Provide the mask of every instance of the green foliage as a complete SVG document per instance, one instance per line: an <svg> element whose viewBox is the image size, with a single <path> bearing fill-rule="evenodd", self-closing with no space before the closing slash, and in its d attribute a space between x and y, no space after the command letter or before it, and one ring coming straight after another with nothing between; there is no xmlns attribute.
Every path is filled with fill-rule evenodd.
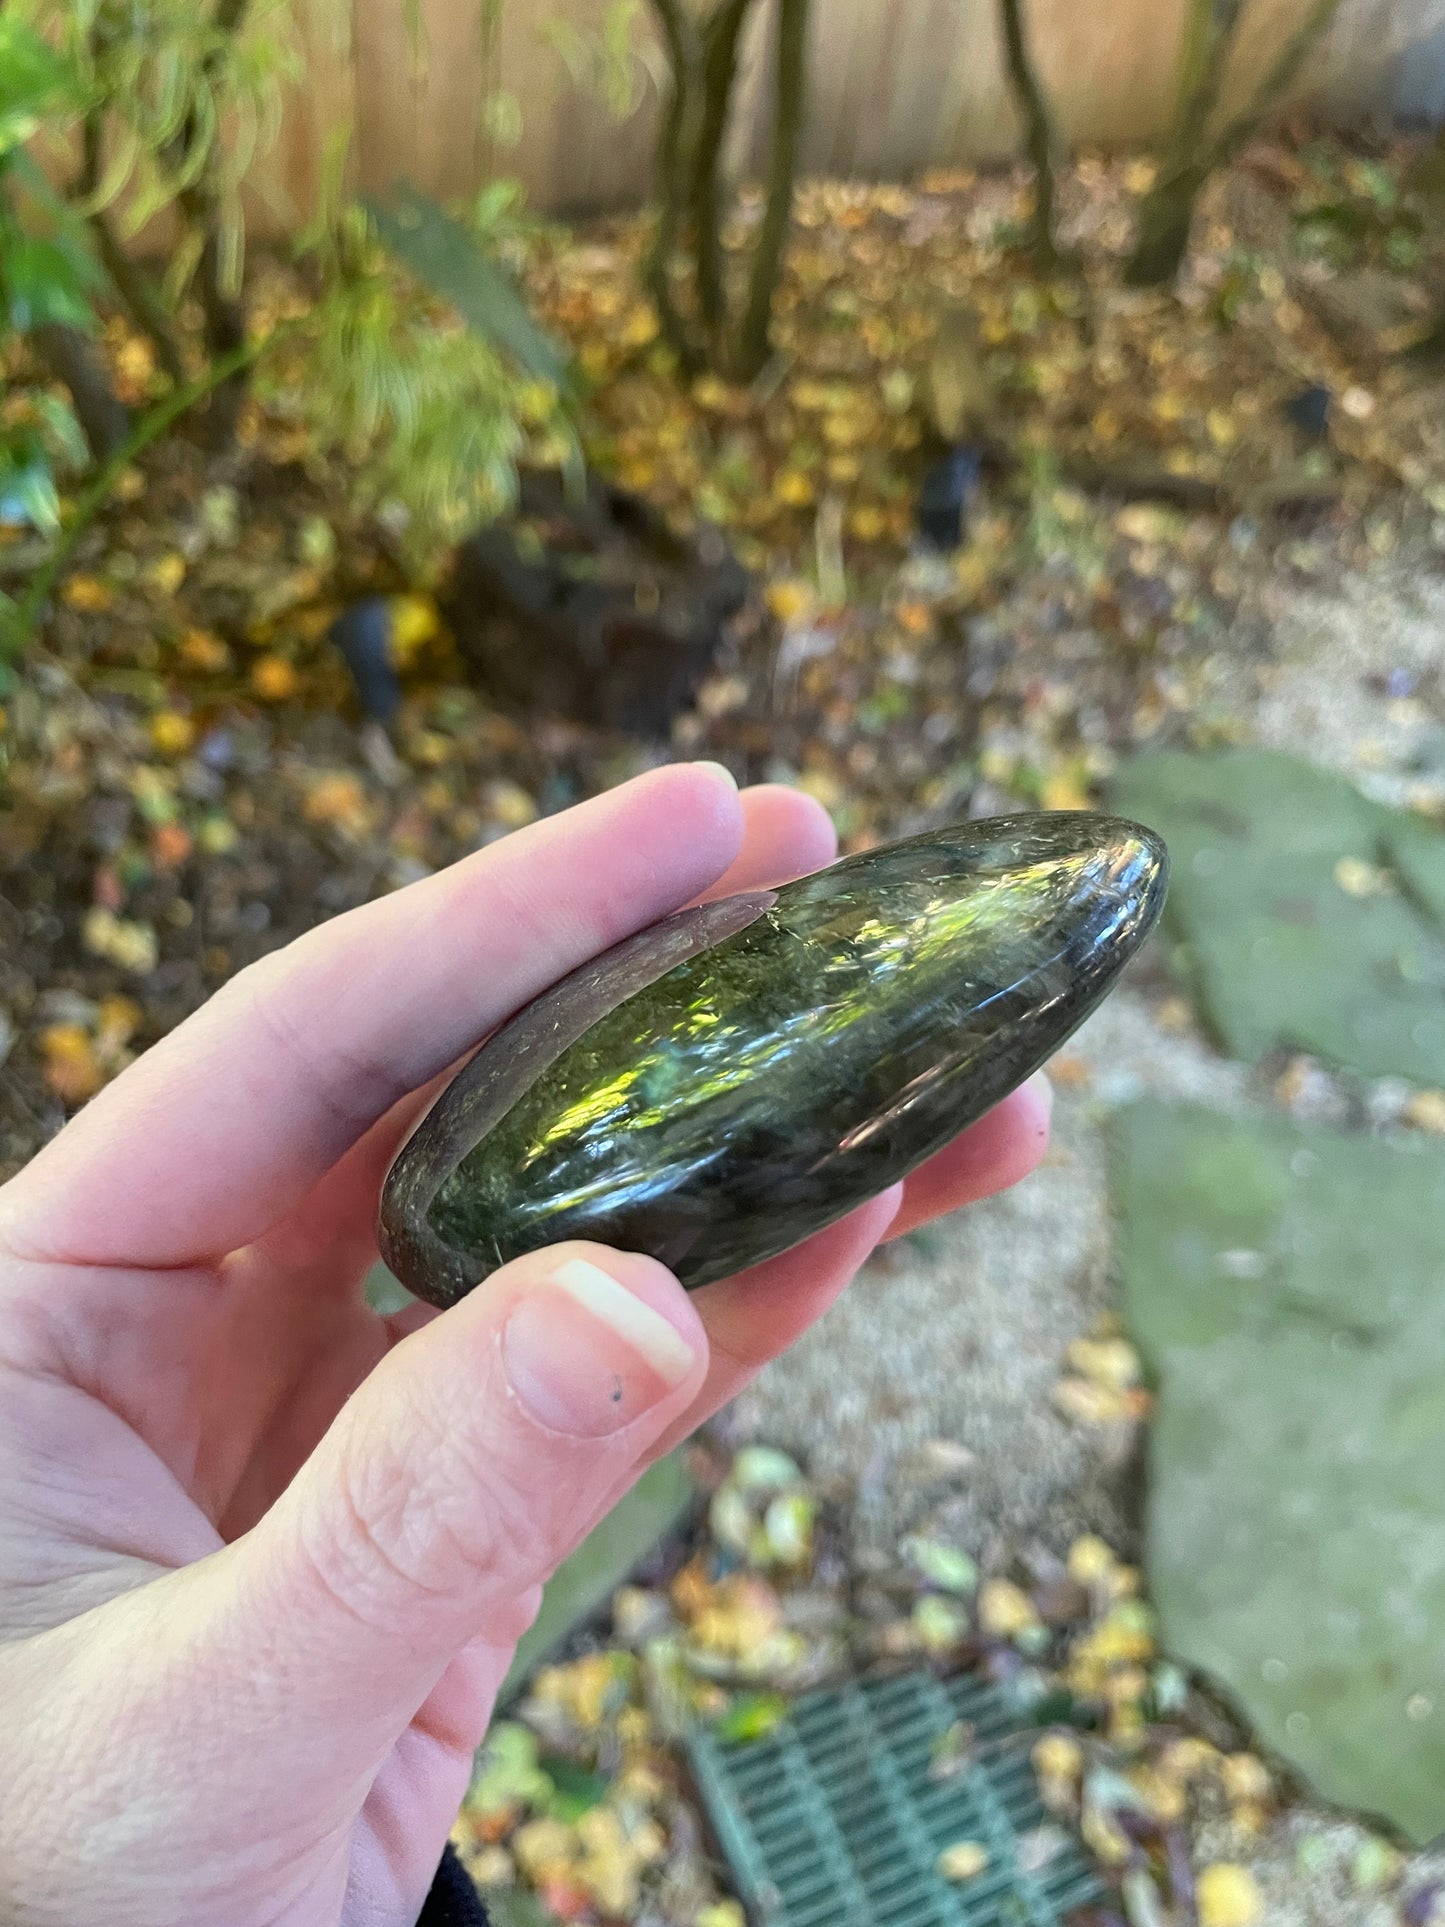
<svg viewBox="0 0 1445 1927"><path fill-rule="evenodd" d="M577 89L601 101L608 111L619 119L634 113L640 102L646 70L637 49L637 30L642 11L641 0L610 0L600 27L588 33L563 16L542 22L538 31L557 53Z"/></svg>
<svg viewBox="0 0 1445 1927"><path fill-rule="evenodd" d="M533 324L518 294L505 281L475 283L492 295L507 294L496 311L483 301L468 321L434 303L393 267L376 243L375 223L363 208L345 209L322 248L327 288L300 329L301 353L265 371L267 399L305 421L320 447L332 449L356 468L358 497L368 506L398 505L405 513L407 543L419 563L469 528L505 509L515 496L517 462L524 450L558 459L571 450L572 438L557 383L537 377L536 366L557 367L556 352Z"/></svg>
<svg viewBox="0 0 1445 1927"><path fill-rule="evenodd" d="M0 13L0 161L4 161L28 142L38 130L47 112L66 91L70 78L64 62L13 13Z"/></svg>
<svg viewBox="0 0 1445 1927"><path fill-rule="evenodd" d="M57 395L41 392L8 400L0 424L0 526L30 525L45 534L56 534L60 526L60 506L56 474L83 468L88 454L83 434L69 405Z"/></svg>
<svg viewBox="0 0 1445 1927"><path fill-rule="evenodd" d="M77 87L74 71L19 19L0 13L0 297L4 327L23 334L53 323L88 329L92 321L90 298L102 280L79 224L54 194L26 151L26 145L51 117L75 102Z"/></svg>
<svg viewBox="0 0 1445 1927"><path fill-rule="evenodd" d="M222 284L233 291L240 286L244 239L240 191L249 170L279 132L283 85L300 75L288 0L109 0L19 0L21 5L69 61L79 81L86 116L103 118L106 135L104 165L84 193L88 213L115 209L128 239L160 213L178 205L187 217L184 238L176 252L167 288L172 300L179 299L200 261L205 238L187 212L187 200L203 188L214 209Z"/></svg>
<svg viewBox="0 0 1445 1927"><path fill-rule="evenodd" d="M78 225L56 199L25 149L52 112L73 96L73 77L65 62L19 20L0 13L0 335L26 335L55 325L88 331L94 323L90 300L101 278ZM30 525L44 533L56 533L61 522L57 474L84 466L86 443L72 410L58 395L19 388L7 396L0 418L0 525Z"/></svg>
<svg viewBox="0 0 1445 1927"><path fill-rule="evenodd" d="M425 196L408 187L397 190L389 205L368 203L368 210L384 246L421 284L452 304L474 334L507 353L523 373L537 380L560 386L566 370L565 352L537 326L513 280L467 229Z"/></svg>

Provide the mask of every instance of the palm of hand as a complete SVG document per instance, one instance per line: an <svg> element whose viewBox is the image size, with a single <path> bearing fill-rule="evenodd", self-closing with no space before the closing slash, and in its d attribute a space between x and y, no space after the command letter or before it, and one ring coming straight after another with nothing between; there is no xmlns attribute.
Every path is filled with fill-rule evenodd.
<svg viewBox="0 0 1445 1927"><path fill-rule="evenodd" d="M379 1183L396 1145L449 1064L495 1021L575 962L695 895L771 881L829 860L832 832L805 798L765 789L738 800L700 771L666 770L323 929L242 976L98 1099L0 1197L0 1695L17 1711L0 1741L0 1913L17 1921L401 1922L414 1918L464 1788L494 1695L547 1574L649 1460L709 1415L822 1311L880 1237L1020 1177L1042 1149L1047 1113L1024 1092L909 1182L798 1251L685 1299L650 1261L607 1254L611 1271L690 1339L698 1368L606 1440L561 1438L523 1422L496 1367L499 1309L481 1292L442 1319L422 1306L381 1320L362 1301Z"/></svg>

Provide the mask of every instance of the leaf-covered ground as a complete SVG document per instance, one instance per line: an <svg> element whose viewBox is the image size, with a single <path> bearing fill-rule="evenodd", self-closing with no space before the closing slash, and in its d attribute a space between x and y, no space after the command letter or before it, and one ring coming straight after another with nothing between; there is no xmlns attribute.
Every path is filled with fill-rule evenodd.
<svg viewBox="0 0 1445 1927"><path fill-rule="evenodd" d="M699 512L725 525L759 580L761 609L664 746L501 710L468 678L383 524L348 509L346 482L280 408L249 411L241 456L218 468L183 440L157 449L87 544L0 718L0 1175L15 1168L100 1086L244 963L311 925L670 754L720 756L742 777L797 780L828 805L849 848L973 811L1086 805L1133 748L1235 740L1276 687L1279 608L1390 560L1437 580L1445 560L1445 392L1438 374L1395 357L1441 296L1445 221L1410 151L1364 154L1327 143L1257 149L1211 194L1179 297L1118 292L1142 166L1082 161L1064 185L1065 237L1083 262L1077 280L1039 284L1016 245L1025 186L1010 176L932 178L913 189L809 185L781 299L781 359L757 390L678 383L637 286L639 223L542 233L531 249L530 284L542 318L571 342L592 391L587 441L595 463L683 518ZM474 1862L569 1919L643 1918L729 1927L738 1914L705 1842L671 1734L683 1711L766 1724L772 1694L841 1667L926 1662L1036 1672L1087 1724L1042 1729L1037 1760L1049 1805L1131 1889L1133 1927L1154 1903L1213 1927L1265 1918L1244 1860L1282 1792L1239 1735L1157 1658L1135 1575L1106 1545L1085 1537L1056 1562L974 1571L956 1544L926 1538L866 1571L833 1517L848 1495L816 1492L795 1468L715 1464L709 1529L647 1584L619 1595L600 1649L545 1675L493 1751L460 1830ZM994 457L964 547L952 558L910 552L913 506L928 443L933 342L948 304L977 316L974 363L943 371L980 411ZM325 628L361 589L399 594L409 698L392 744L363 729ZM1106 1328L1070 1360L1055 1398L1079 1424L1137 1424L1146 1402L1128 1348ZM1398 1919L1428 1919L1429 1895L1378 1842L1339 1875L1347 1893L1387 1892ZM1429 736L1445 723L1440 660L1400 671L1387 693ZM156 379L143 345L116 328L108 344L119 387L138 402ZM1391 799L1445 817L1445 760L1406 769ZM1333 396L1328 436L1308 438L1282 408L1311 383ZM283 269L261 270L258 310L278 316L299 297ZM0 578L13 585L35 560L15 538L0 550Z"/></svg>

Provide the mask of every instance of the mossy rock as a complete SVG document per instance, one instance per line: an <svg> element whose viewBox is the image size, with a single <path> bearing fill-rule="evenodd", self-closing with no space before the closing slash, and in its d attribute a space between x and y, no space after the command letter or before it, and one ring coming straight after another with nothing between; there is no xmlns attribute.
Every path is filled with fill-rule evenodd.
<svg viewBox="0 0 1445 1927"><path fill-rule="evenodd" d="M1228 1054L1254 1062L1283 1044L1366 1076L1399 1075L1424 1084L1445 1084L1445 837L1420 819L1374 804L1342 777L1276 751L1237 750L1205 755L1169 752L1140 758L1126 766L1112 789L1111 806L1159 831L1170 848L1173 872L1165 923L1178 940L1204 1016Z"/></svg>
<svg viewBox="0 0 1445 1927"><path fill-rule="evenodd" d="M1324 1798L1382 1817L1418 1844L1445 1831L1445 1148L1417 1140L1392 1143L1269 1121L1244 1121L1147 1102L1120 1118L1113 1143L1124 1312L1159 1392L1151 1443L1146 1563L1167 1649L1226 1689L1270 1749L1287 1759Z"/></svg>

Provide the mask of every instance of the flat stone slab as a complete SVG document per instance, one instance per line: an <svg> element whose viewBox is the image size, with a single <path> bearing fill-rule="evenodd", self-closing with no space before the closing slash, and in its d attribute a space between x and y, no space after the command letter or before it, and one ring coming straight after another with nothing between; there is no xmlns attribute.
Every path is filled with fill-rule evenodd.
<svg viewBox="0 0 1445 1927"><path fill-rule="evenodd" d="M1110 804L1162 834L1174 864L1165 923L1179 942L1205 1019L1229 1055L1254 1062L1284 1044L1366 1076L1398 1075L1426 1085L1445 1083L1445 837L1419 819L1375 804L1342 777L1277 751L1237 750L1205 755L1170 752L1140 758L1121 770Z"/></svg>
<svg viewBox="0 0 1445 1927"><path fill-rule="evenodd" d="M1158 1388L1146 1530L1149 1581L1169 1650L1226 1689L1270 1748L1290 1761L1324 1798L1388 1819L1419 1844L1445 1831L1445 1149L1414 1139L1390 1142L1143 1101L1119 1116L1112 1143L1124 1315Z"/></svg>

